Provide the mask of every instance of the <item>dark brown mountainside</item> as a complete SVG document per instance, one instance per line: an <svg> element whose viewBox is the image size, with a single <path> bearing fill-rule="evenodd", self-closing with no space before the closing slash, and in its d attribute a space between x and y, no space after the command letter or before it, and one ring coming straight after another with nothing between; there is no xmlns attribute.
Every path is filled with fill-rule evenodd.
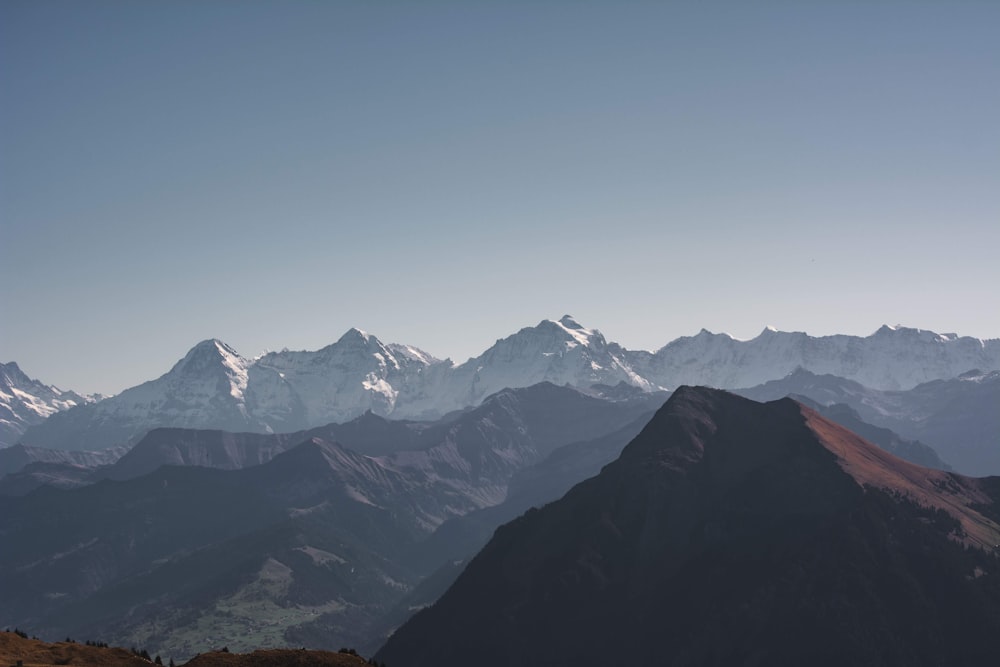
<svg viewBox="0 0 1000 667"><path fill-rule="evenodd" d="M722 391L682 387L614 462L551 504L502 527L441 599L400 628L375 657L396 667L541 664L552 665L995 665L1000 624L1000 560L993 547L1000 542L1000 478L975 479L906 463L788 398L763 405Z"/></svg>

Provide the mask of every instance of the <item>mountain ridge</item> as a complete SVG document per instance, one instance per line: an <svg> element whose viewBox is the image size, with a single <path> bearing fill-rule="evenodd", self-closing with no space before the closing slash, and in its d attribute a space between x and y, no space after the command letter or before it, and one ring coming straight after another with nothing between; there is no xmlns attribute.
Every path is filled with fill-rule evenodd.
<svg viewBox="0 0 1000 667"><path fill-rule="evenodd" d="M868 337L838 335L813 338L802 332L785 333L767 329L750 341L739 341L727 335L707 332L674 340L655 352L629 351L567 315L557 320L546 320L501 339L477 357L457 365L408 345L386 344L360 329L350 329L338 341L316 351L271 352L249 360L216 338L198 343L165 374L93 405L74 407L28 429L21 438L24 444L67 449L96 449L134 442L152 427L167 426L261 432L293 432L332 422L344 422L369 410L379 415L407 419L431 419L478 404L487 396L507 387L523 387L545 381L579 388L629 386L648 392L688 384L733 388L751 386L784 376L798 368L834 374L875 388L913 386L922 381L951 378L974 368L1000 371L1000 339L982 340L914 329L883 327Z"/></svg>

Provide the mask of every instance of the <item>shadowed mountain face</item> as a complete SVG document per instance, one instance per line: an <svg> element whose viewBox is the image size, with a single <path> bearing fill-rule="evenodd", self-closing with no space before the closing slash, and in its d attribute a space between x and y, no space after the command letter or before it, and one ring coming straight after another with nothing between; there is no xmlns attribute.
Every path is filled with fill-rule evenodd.
<svg viewBox="0 0 1000 667"><path fill-rule="evenodd" d="M396 666L545 664L560 665L634 664L641 665L823 664L995 665L995 638L1000 630L1000 560L993 549L1000 541L1000 479L974 479L903 462L789 398L762 405L718 390L684 388L677 392L614 462L555 502L502 527L436 605L419 613L392 636L375 658Z"/></svg>
<svg viewBox="0 0 1000 667"><path fill-rule="evenodd" d="M0 449L0 476L22 470L26 466L32 463L46 463L63 464L94 468L111 464L118 460L127 450L125 447L113 448L95 452L91 451L76 451L58 450L30 447L19 444L9 447Z"/></svg>
<svg viewBox="0 0 1000 667"><path fill-rule="evenodd" d="M334 444L314 438L261 465L234 471L165 466L150 475L122 482L105 481L70 492L41 489L22 498L0 498L0 591L0 626L26 626L43 636L97 637L123 645L143 645L181 658L223 643L240 650L261 645L316 645L315 633L335 643L358 637L371 617L396 600L418 577L401 559L426 532L426 516L440 512L443 494L423 477L395 469Z"/></svg>

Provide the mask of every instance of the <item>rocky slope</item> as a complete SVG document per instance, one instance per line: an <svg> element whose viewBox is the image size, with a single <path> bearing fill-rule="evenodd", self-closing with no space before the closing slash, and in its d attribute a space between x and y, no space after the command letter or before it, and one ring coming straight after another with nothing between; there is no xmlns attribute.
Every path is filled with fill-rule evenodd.
<svg viewBox="0 0 1000 667"><path fill-rule="evenodd" d="M615 462L556 501L502 527L436 605L419 613L395 633L375 658L402 667L428 665L600 665L813 664L990 665L996 661L994 639L1000 628L1000 561L994 549L1000 541L1000 478L976 479L924 468L900 460L789 398L762 405L718 390L680 388Z"/></svg>

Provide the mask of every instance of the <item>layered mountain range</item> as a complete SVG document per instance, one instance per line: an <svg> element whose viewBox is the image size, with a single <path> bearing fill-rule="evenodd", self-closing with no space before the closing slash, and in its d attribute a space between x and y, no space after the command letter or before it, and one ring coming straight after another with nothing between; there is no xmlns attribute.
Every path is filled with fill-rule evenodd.
<svg viewBox="0 0 1000 667"><path fill-rule="evenodd" d="M777 457L810 441L794 420L806 414L813 430L835 429L836 456L859 446L867 459L889 468L893 488L955 514L960 525L947 528L979 548L993 538L989 483L915 466L879 450L804 406L786 401L764 406L715 390L685 388L658 413L666 393L601 388L612 396L597 397L568 387L542 382L531 387L498 391L476 407L432 421L389 420L370 411L353 420L288 434L261 434L178 428L156 428L114 463L96 468L65 461L36 462L0 483L0 590L0 624L27 627L47 637L84 636L140 645L181 658L223 643L244 650L260 646L358 647L370 653L415 609L433 602L461 572L464 561L482 547L500 524L555 500L582 480L630 464L617 483L635 486L652 501L668 487L650 481L651 461L631 453L688 404L701 405L692 424L708 423L703 432L684 422L697 439L745 440L747 450L712 473L724 480L747 473L752 479L719 496L720 507L771 511L770 494L784 498L794 519L809 520L813 496L796 496L805 487L837 504L842 488L811 468L824 460L813 453L764 473ZM848 405L815 405L822 412L861 431L884 448L917 460L941 463L927 447L865 423ZM743 540L743 514L716 525L713 513L704 521ZM676 512L693 511L716 497L711 489ZM685 493L695 493L691 484L716 484L710 474L689 475ZM61 475L75 491L56 491L44 477ZM940 523L934 513L915 515L919 525ZM646 512L634 497L621 512ZM882 473L869 471L857 479L874 484ZM668 514L649 514L652 523L674 520ZM561 539L558 527L549 526L547 539ZM768 521L787 522L787 508ZM780 484L794 488L783 496Z"/></svg>
<svg viewBox="0 0 1000 667"><path fill-rule="evenodd" d="M0 625L29 627L43 636L97 636L186 657L211 647L214 641L245 649L263 645L357 646L373 652L390 627L382 619L423 577L437 568L455 549L424 547L427 538L443 522L505 501L512 478L578 442L600 438L612 459L664 401L663 394L643 393L615 402L544 382L532 387L498 392L473 409L434 423L389 421L370 412L344 425L335 424L293 434L254 434L182 429L155 429L113 465L95 470L72 491L25 487L37 470L4 477L6 491L32 491L17 497L0 497L0 530L5 546L0 552ZM554 477L545 502L581 478L573 475L568 485ZM458 554L466 556L480 544L461 543Z"/></svg>
<svg viewBox="0 0 1000 667"><path fill-rule="evenodd" d="M801 664L994 665L1000 618L1000 477L978 479L924 468L902 461L790 398L762 404L717 390L681 387L615 461L558 500L501 527L440 600L398 629L375 657L390 664L419 666L540 664L569 666L615 664L658 665Z"/></svg>
<svg viewBox="0 0 1000 667"><path fill-rule="evenodd" d="M599 331L584 327L567 315L557 321L547 320L499 340L484 353L461 364L440 360L412 346L382 343L376 337L353 328L334 343L318 351L281 351L249 360L218 339L200 342L165 375L97 403L73 407L27 429L20 439L26 445L66 449L94 449L134 443L154 427L206 428L267 433L291 432L355 418L367 411L396 419L431 419L475 405L501 389L549 382L601 393L630 387L640 391L668 390L685 383L727 388L749 387L785 376L800 368L816 374L832 374L880 391L907 390L928 381L953 378L974 368L984 372L1000 370L1000 340L982 340L914 329L883 327L869 337L839 335L820 337L766 330L748 342L703 330L696 336L677 339L655 352L631 351L605 339Z"/></svg>

